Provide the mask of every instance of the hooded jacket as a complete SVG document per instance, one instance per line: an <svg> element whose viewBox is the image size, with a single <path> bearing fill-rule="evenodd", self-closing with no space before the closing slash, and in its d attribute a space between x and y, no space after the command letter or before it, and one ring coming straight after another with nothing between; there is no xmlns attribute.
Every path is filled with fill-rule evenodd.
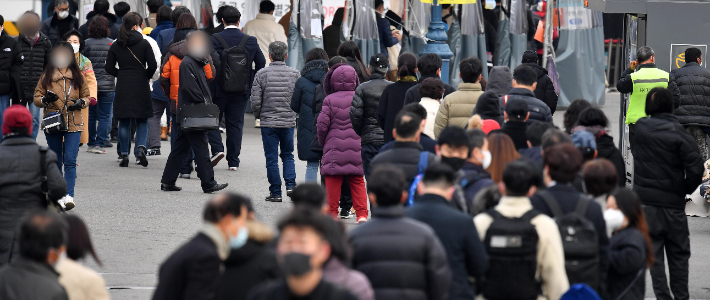
<svg viewBox="0 0 710 300"><path fill-rule="evenodd" d="M324 80L324 89L327 95L323 103L322 110L318 117L317 130L319 143L323 148L323 154L321 172L322 176L335 176L364 175L361 153L361 139L353 129L349 114L353 96L359 83L356 71L351 67L344 64L337 64L330 69Z"/></svg>
<svg viewBox="0 0 710 300"><path fill-rule="evenodd" d="M497 66L492 68L489 74L486 87L486 92L491 91L495 93L500 97L509 94L512 87L512 74L510 70L507 66Z"/></svg>
<svg viewBox="0 0 710 300"><path fill-rule="evenodd" d="M251 89L252 110L255 118L261 120L261 127L280 128L291 128L296 126L296 114L291 108L291 100L294 90L296 82L300 76L300 72L293 68L289 67L282 61L274 61L269 66L258 71L255 76L254 82Z"/></svg>
<svg viewBox="0 0 710 300"><path fill-rule="evenodd" d="M100 15L106 18L108 22L108 28L110 31L109 36L113 41L118 37L119 29L120 29L118 24L116 24L117 20L118 20L117 16L108 12L99 13L92 11L87 14L86 19L86 23L85 23L79 27L79 31L85 39L89 38L88 28L94 16Z"/></svg>
<svg viewBox="0 0 710 300"><path fill-rule="evenodd" d="M558 100L558 96L555 91L553 82L548 75L548 71L539 65L535 63L525 63L524 65L531 67L537 74L537 85L535 91L534 90L535 97L547 104L552 114L556 111Z"/></svg>
<svg viewBox="0 0 710 300"><path fill-rule="evenodd" d="M458 85L458 90L443 98L436 116L434 131L434 135L438 136L445 127L454 126L465 128L476 105L479 98L483 93L480 83L467 83L463 82Z"/></svg>
<svg viewBox="0 0 710 300"><path fill-rule="evenodd" d="M116 77L116 86L113 107L113 112L114 118L149 118L153 116L152 100L149 80L153 77L158 66L152 46L148 40L145 40L142 34L136 31L130 31L126 46L118 42L114 42L111 47L107 56L105 68L107 73Z"/></svg>
<svg viewBox="0 0 710 300"><path fill-rule="evenodd" d="M115 90L115 77L107 73L105 67L108 53L113 43L113 39L107 38L98 39L90 38L85 41L85 47L82 53L85 56L91 61L96 78L98 92L111 92Z"/></svg>
<svg viewBox="0 0 710 300"><path fill-rule="evenodd" d="M68 111L65 107L74 104L73 99L85 99L84 107L88 107L90 96L88 82L85 80L80 88L72 84L74 76L82 76L78 74L74 74L69 70L63 75L55 68L52 74L51 86L47 89L43 85L38 84L34 93L34 105L40 108L44 108L43 119L48 114L52 112L60 112L65 119L67 124L68 132L79 132L84 130L83 118L82 114L83 110ZM41 99L47 94L47 90L54 92L60 99L46 106L42 103ZM66 96L67 91L69 93L68 100ZM43 77L38 81L41 82Z"/></svg>
<svg viewBox="0 0 710 300"><path fill-rule="evenodd" d="M319 59L307 62L301 70L301 76L296 82L291 102L291 109L298 114L297 127L297 140L298 156L300 160L307 161L319 161L321 154L311 151L311 143L315 128L314 124L315 120L312 109L313 100L315 95L316 87L325 76L328 70L327 61Z"/></svg>
<svg viewBox="0 0 710 300"><path fill-rule="evenodd" d="M710 124L710 71L694 62L690 62L685 64L682 68L673 70L671 74L675 77L675 81L680 91L680 106L675 110L675 114L682 125L686 126L691 125L708 127Z"/></svg>
<svg viewBox="0 0 710 300"><path fill-rule="evenodd" d="M501 127L504 123L504 117L501 111L500 107L499 96L493 91L488 90L479 97L472 114L478 114L481 118L483 120L489 119L494 120L499 123Z"/></svg>
<svg viewBox="0 0 710 300"><path fill-rule="evenodd" d="M40 77L49 61L52 44L44 33L38 31L38 36L36 40L32 37L28 39L25 35L21 34L17 37L22 53L23 61L20 77L22 82L23 98L24 101L32 101L34 92Z"/></svg>
<svg viewBox="0 0 710 300"><path fill-rule="evenodd" d="M368 144L384 145L384 132L377 122L377 110L380 98L385 88L393 83L384 79L384 75L376 72L371 75L371 80L361 84L355 91L352 101L352 106L350 109L350 118L354 130L362 139L362 145Z"/></svg>
<svg viewBox="0 0 710 300"><path fill-rule="evenodd" d="M20 73L21 73L23 63L22 50L19 43L11 37L3 30L0 34L0 95L10 94L15 101L19 103L19 101L23 96Z"/></svg>

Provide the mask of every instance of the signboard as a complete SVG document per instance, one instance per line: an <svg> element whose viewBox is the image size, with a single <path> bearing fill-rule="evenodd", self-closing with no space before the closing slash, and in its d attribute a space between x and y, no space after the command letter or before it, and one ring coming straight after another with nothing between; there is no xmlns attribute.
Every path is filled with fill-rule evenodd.
<svg viewBox="0 0 710 300"><path fill-rule="evenodd" d="M671 44L670 55L670 66L669 71L682 68L685 64L685 49L693 47L697 48L703 53L707 53L707 45L702 45L680 44ZM707 65L703 59L703 63L701 66L705 67Z"/></svg>

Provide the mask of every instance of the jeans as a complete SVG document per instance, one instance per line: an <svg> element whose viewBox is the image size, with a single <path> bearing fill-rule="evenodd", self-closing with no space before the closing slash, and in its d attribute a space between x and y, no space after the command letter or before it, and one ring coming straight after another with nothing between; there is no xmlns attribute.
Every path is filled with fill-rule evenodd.
<svg viewBox="0 0 710 300"><path fill-rule="evenodd" d="M204 132L185 132L179 131L175 140L174 145L170 153L162 176L161 183L165 184L174 185L181 170L184 161L191 149L194 151L197 173L201 181L201 186L203 190L214 186L217 184L214 178L214 171L210 161L206 133Z"/></svg>
<svg viewBox="0 0 710 300"><path fill-rule="evenodd" d="M212 100L219 108L221 113L224 114L226 133L226 157L229 167L239 167L240 162L239 157L241 151L244 121L244 116L247 104L246 99L236 98L216 97Z"/></svg>
<svg viewBox="0 0 710 300"><path fill-rule="evenodd" d="M7 109L11 104L11 94L7 94L3 95L0 95L0 127L2 126L3 120L3 116L5 109ZM1 142L3 138L0 133L0 140Z"/></svg>
<svg viewBox="0 0 710 300"><path fill-rule="evenodd" d="M111 128L112 112L113 108L114 92L98 92L97 97L97 103L95 106L89 107L89 122L88 124L89 140L87 145L90 147L95 146L104 147L105 143L109 141L109 132Z"/></svg>
<svg viewBox="0 0 710 300"><path fill-rule="evenodd" d="M379 153L380 149L382 146L382 144L364 144L366 145L362 145L361 155L363 164L364 173L366 177L367 178L370 172L370 161Z"/></svg>
<svg viewBox="0 0 710 300"><path fill-rule="evenodd" d="M320 163L317 161L308 161L307 164L305 179L306 182L309 183L317 182L317 179L320 168Z"/></svg>
<svg viewBox="0 0 710 300"><path fill-rule="evenodd" d="M363 176L357 176L354 175L350 176L325 176L326 188L326 192L328 203L328 213L335 217L337 217L341 191L341 186L345 180L348 182L352 195L353 208L355 208L357 219L363 217L367 218L368 214L367 203L367 197L365 183Z"/></svg>
<svg viewBox="0 0 710 300"><path fill-rule="evenodd" d="M164 112L169 102L153 99L152 98L153 115L148 121L148 132L147 147L152 149L161 148L161 119Z"/></svg>
<svg viewBox="0 0 710 300"><path fill-rule="evenodd" d="M271 195L277 196L281 196L281 180L279 174L278 158L281 157L283 168L283 176L287 190L296 186L296 179L295 164L293 152L294 148L294 127L288 128L276 128L262 127L261 130L263 146L266 160L267 176L270 185L269 190Z"/></svg>
<svg viewBox="0 0 710 300"><path fill-rule="evenodd" d="M41 110L39 107L35 106L33 102L32 101L28 101L27 103L27 107L31 114L33 118L33 123L32 136L35 141L39 130L41 126L40 121L41 114ZM1 119L0 122L2 122Z"/></svg>
<svg viewBox="0 0 710 300"><path fill-rule="evenodd" d="M136 131L134 153L137 157L139 147L145 147L147 140L148 129L147 126L147 119L143 118L138 118L134 119L128 118L120 118L119 121L119 150L121 155L128 155L130 150L131 122L131 120L135 120L136 124Z"/></svg>
<svg viewBox="0 0 710 300"><path fill-rule="evenodd" d="M678 209L650 206L644 206L643 210L647 220L655 261L650 271L654 293L657 299L662 300L680 299L685 300L689 299L688 277L689 273L690 243L687 217L683 209ZM670 291L668 285L665 271L664 252L668 259L668 266L670 278ZM674 296L671 297L671 290Z"/></svg>
<svg viewBox="0 0 710 300"><path fill-rule="evenodd" d="M76 176L76 171L77 159L81 135L81 132L62 132L64 133L50 134L45 135L47 142L49 148L56 153L58 159L57 164L65 179L67 184L67 195L74 197L74 191Z"/></svg>

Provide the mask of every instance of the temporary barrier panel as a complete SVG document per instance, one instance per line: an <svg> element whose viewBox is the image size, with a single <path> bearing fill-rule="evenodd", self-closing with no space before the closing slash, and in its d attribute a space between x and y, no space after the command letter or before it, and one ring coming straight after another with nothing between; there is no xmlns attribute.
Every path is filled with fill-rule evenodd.
<svg viewBox="0 0 710 300"><path fill-rule="evenodd" d="M504 9L501 10L501 17L498 29L497 45L496 49L497 53L495 63L498 66L507 66L512 70L521 63L523 53L528 49L527 33L528 29L526 1L522 0L510 0L509 2L503 1ZM505 10L510 11L510 16L506 15Z"/></svg>
<svg viewBox="0 0 710 300"><path fill-rule="evenodd" d="M431 3L423 3L418 0L406 0L408 5L407 14L405 20L405 26L408 31L408 36L403 37L401 53L408 52L419 55L427 41L425 37L428 31L428 27L431 21Z"/></svg>
<svg viewBox="0 0 710 300"><path fill-rule="evenodd" d="M455 18L449 30L449 39L448 43L454 55L450 61L450 65L449 84L456 88L461 81L459 74L459 65L460 61L466 58L474 56L479 58L482 63L482 76L487 79L488 75L488 67L486 63L487 58L485 34L481 3L473 4L465 4L461 6L460 18Z"/></svg>
<svg viewBox="0 0 710 300"><path fill-rule="evenodd" d="M300 7L300 13L291 13L291 19L288 38L288 56L286 61L287 65L300 70L305 63L305 55L309 50L317 47L323 49L322 30L322 9L321 0L294 0L294 7Z"/></svg>

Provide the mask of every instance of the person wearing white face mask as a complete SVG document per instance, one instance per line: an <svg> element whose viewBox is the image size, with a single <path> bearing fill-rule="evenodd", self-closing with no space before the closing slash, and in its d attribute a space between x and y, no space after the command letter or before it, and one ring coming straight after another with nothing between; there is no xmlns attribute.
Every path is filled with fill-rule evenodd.
<svg viewBox="0 0 710 300"><path fill-rule="evenodd" d="M96 105L98 96L97 89L97 81L92 62L87 57L79 52L85 49L84 38L78 30L71 30L65 34L62 38L66 42L70 43L73 49L75 58L89 88L90 98L88 99L91 106ZM89 130L83 130L80 141L81 145L89 143ZM82 110L83 124L89 124L89 109L88 107Z"/></svg>
<svg viewBox="0 0 710 300"><path fill-rule="evenodd" d="M8 266L0 270L0 299L26 300L43 299L68 300L67 294L58 281L58 274L54 267L65 257L68 225L58 214L44 210L29 213L20 224L20 231L17 236L20 246L20 256L13 259Z"/></svg>
<svg viewBox="0 0 710 300"><path fill-rule="evenodd" d="M72 30L78 30L79 27L77 18L69 13L69 0L56 0L54 10L54 15L50 18L47 19L42 22L41 30L49 39L53 45L59 42L66 33Z"/></svg>
<svg viewBox="0 0 710 300"><path fill-rule="evenodd" d="M491 179L491 175L485 170L490 166L492 159L492 155L488 147L488 141L485 133L478 129L471 129L466 131L469 141L470 154L461 168L464 174L460 181L471 214L473 215L476 210L472 209L474 205L473 201L476 195L484 188L495 185L495 182Z"/></svg>
<svg viewBox="0 0 710 300"><path fill-rule="evenodd" d="M215 299L222 272L223 261L227 259L232 249L238 249L244 246L248 240L249 232L246 225L248 214L249 199L240 195L229 193L216 195L206 204L203 214L203 224L197 235L173 253L161 266L159 270L158 284L152 298L153 300L192 299Z"/></svg>

